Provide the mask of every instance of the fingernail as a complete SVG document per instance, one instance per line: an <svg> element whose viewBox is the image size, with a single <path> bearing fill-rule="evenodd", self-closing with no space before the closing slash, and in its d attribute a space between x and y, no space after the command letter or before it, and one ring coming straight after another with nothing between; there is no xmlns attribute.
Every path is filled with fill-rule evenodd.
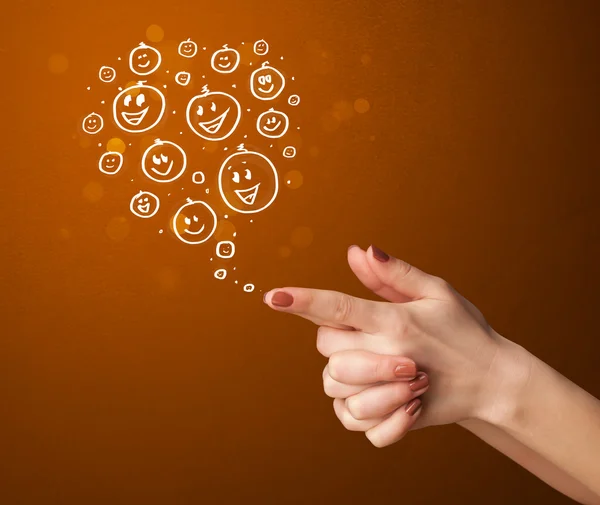
<svg viewBox="0 0 600 505"><path fill-rule="evenodd" d="M278 307L289 307L293 304L294 300L293 296L286 292L282 291L278 291L272 296L271 300L271 304Z"/></svg>
<svg viewBox="0 0 600 505"><path fill-rule="evenodd" d="M263 295L263 302L266 303L267 296L269 292L265 292Z"/></svg>
<svg viewBox="0 0 600 505"><path fill-rule="evenodd" d="M389 261L390 257L389 255L377 247L373 245L371 245L372 253L375 259L379 261L384 263L388 261Z"/></svg>
<svg viewBox="0 0 600 505"><path fill-rule="evenodd" d="M409 384L409 388L413 391L417 391L422 389L428 386L429 382L427 374L423 373L420 373L416 378L415 380L410 382Z"/></svg>
<svg viewBox="0 0 600 505"><path fill-rule="evenodd" d="M422 403L420 399L416 398L411 401L406 405L405 410L408 415L413 416L417 413L420 408Z"/></svg>
<svg viewBox="0 0 600 505"><path fill-rule="evenodd" d="M417 373L416 365L413 363L405 364L397 365L395 369L394 368L394 373L397 378L410 379L414 378Z"/></svg>

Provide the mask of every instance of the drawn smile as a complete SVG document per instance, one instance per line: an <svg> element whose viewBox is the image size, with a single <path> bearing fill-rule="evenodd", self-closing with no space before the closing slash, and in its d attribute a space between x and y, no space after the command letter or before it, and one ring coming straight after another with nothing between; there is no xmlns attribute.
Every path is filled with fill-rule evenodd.
<svg viewBox="0 0 600 505"><path fill-rule="evenodd" d="M170 173L173 166L173 160L172 160L169 165L167 169L165 171L161 171L159 170L155 167L151 167L151 170L157 174L163 176L165 176L169 174Z"/></svg>
<svg viewBox="0 0 600 505"><path fill-rule="evenodd" d="M139 112L134 113L122 112L121 113L122 118L129 124L133 126L138 126L143 120L148 111L149 106Z"/></svg>
<svg viewBox="0 0 600 505"><path fill-rule="evenodd" d="M235 194L239 197L241 201L247 205L252 205L256 198L260 184L260 182L254 186L250 188L243 190L234 190Z"/></svg>
<svg viewBox="0 0 600 505"><path fill-rule="evenodd" d="M206 122L199 122L198 124L202 129L211 134L214 134L218 132L222 126L224 121L230 110L229 107L225 112L213 120Z"/></svg>
<svg viewBox="0 0 600 505"><path fill-rule="evenodd" d="M142 213L148 213L150 209L150 203L145 203L147 204L138 204L137 209Z"/></svg>
<svg viewBox="0 0 600 505"><path fill-rule="evenodd" d="M273 90L275 85L273 84L271 84L270 88L268 90L264 90L263 88L258 87L258 90L262 93L266 94L270 94Z"/></svg>
<svg viewBox="0 0 600 505"><path fill-rule="evenodd" d="M149 60L144 64L138 64L138 67L141 68L145 68L149 66L150 62Z"/></svg>
<svg viewBox="0 0 600 505"><path fill-rule="evenodd" d="M204 230L205 229L205 225L201 225L203 226L198 230L199 231L193 232L188 229L184 230L185 232L186 233L192 235L197 235L201 234Z"/></svg>
<svg viewBox="0 0 600 505"><path fill-rule="evenodd" d="M279 122L274 126L275 127L269 128L265 125L264 127L263 125L263 130L264 130L270 133L275 131L280 127L281 123L281 121L277 121Z"/></svg>

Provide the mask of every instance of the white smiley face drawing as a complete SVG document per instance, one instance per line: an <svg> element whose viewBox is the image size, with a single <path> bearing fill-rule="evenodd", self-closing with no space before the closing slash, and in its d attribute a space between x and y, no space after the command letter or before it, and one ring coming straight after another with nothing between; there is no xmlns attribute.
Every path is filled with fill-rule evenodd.
<svg viewBox="0 0 600 505"><path fill-rule="evenodd" d="M215 232L217 225L217 216L213 209L206 203L202 201L194 201L188 198L186 203L177 211L173 218L172 225L173 230L178 239L185 243L193 245L201 244L207 241Z"/></svg>
<svg viewBox="0 0 600 505"><path fill-rule="evenodd" d="M197 53L198 48L195 42L188 38L186 41L182 41L179 45L178 49L178 53L182 56L186 58L190 58L194 57Z"/></svg>
<svg viewBox="0 0 600 505"><path fill-rule="evenodd" d="M82 124L82 128L84 132L93 135L99 133L102 129L104 124L103 119L99 114L95 113L91 113L83 119Z"/></svg>
<svg viewBox="0 0 600 505"><path fill-rule="evenodd" d="M130 203L130 210L136 216L144 219L153 217L158 212L160 205L160 201L158 197L152 193L143 191L141 191L133 197Z"/></svg>
<svg viewBox="0 0 600 505"><path fill-rule="evenodd" d="M207 140L214 141L224 140L230 136L236 129L241 119L241 107L238 101L231 95L221 92L209 92L207 86L203 90L204 94L193 97L188 104L186 113L188 125L195 134Z"/></svg>
<svg viewBox="0 0 600 505"><path fill-rule="evenodd" d="M172 182L182 176L186 169L187 165L187 156L184 150L178 145L173 142L156 139L153 145L146 149L142 157L142 170L147 177L155 182L164 183Z"/></svg>
<svg viewBox="0 0 600 505"><path fill-rule="evenodd" d="M113 116L116 123L122 130L132 133L141 133L149 130L158 124L164 115L166 104L165 98L162 92L156 88L140 82L138 84L129 87L121 91L115 98L113 104Z"/></svg>
<svg viewBox="0 0 600 505"><path fill-rule="evenodd" d="M260 56L263 56L267 54L269 50L269 46L267 42L264 40L260 40L255 42L254 47L254 53Z"/></svg>
<svg viewBox="0 0 600 505"><path fill-rule="evenodd" d="M103 173L109 175L113 175L119 172L122 167L123 163L123 155L118 152L109 151L102 154L99 161L99 170Z"/></svg>
<svg viewBox="0 0 600 505"><path fill-rule="evenodd" d="M239 52L226 46L225 44L222 49L215 52L211 59L211 65L214 70L220 73L231 73L237 69L240 61L240 57Z"/></svg>
<svg viewBox="0 0 600 505"><path fill-rule="evenodd" d="M142 42L142 43L131 51L129 59L129 63L131 71L138 75L144 76L149 75L158 69L162 61L162 57L159 51L152 47L147 45Z"/></svg>
<svg viewBox="0 0 600 505"><path fill-rule="evenodd" d="M114 68L106 66L102 66L99 71L99 78L102 82L109 83L113 81L116 77L116 72Z"/></svg>
<svg viewBox="0 0 600 505"><path fill-rule="evenodd" d="M263 65L252 73L250 79L250 89L252 94L257 98L261 100L272 100L278 97L282 92L285 87L285 78L281 72L270 66L266 61Z"/></svg>
<svg viewBox="0 0 600 505"><path fill-rule="evenodd" d="M262 135L269 138L279 138L286 134L289 127L289 117L284 113L271 108L270 110L263 113L259 116L256 123L258 132Z"/></svg>

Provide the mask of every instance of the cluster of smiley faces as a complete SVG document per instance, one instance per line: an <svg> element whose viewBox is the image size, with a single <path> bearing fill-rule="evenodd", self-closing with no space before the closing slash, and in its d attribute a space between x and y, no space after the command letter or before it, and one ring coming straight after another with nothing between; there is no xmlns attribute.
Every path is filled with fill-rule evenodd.
<svg viewBox="0 0 600 505"><path fill-rule="evenodd" d="M272 161L261 153L249 151L242 145L221 164L218 176L218 190L223 201L232 211L243 214L251 214L263 211L271 205L277 197L279 186L277 171ZM186 107L186 120L192 132L205 140L216 141L228 139L240 123L242 111L240 104L232 95L219 91L210 91L205 85L200 94L191 98ZM119 92L114 99L112 109L114 121L119 128L130 133L141 133L149 131L161 121L166 109L165 95L156 87L140 82ZM170 183L184 176L188 166L187 155L181 146L171 141L157 139L143 154L141 164L143 174L152 181L159 183ZM212 237L217 227L217 215L209 204L203 201L188 199L172 217L172 228L178 239L187 244L202 244ZM285 76L266 62L250 76L250 90L257 99L267 101L279 97L285 88ZM150 75L160 67L163 58L158 50L142 43L131 51L129 61L130 70L140 76ZM285 113L271 108L258 116L256 126L259 133L266 138L281 138L289 129L289 119ZM130 209L133 214L143 219L152 218L160 211L160 198L149 191L141 191L131 199ZM218 73L233 73L238 67L241 55L235 50L225 46L212 55L211 66ZM115 175L123 168L124 154L111 151L101 155L98 164L99 170L106 175ZM83 120L83 130L90 135L102 131L104 120L99 114L92 113ZM198 52L198 45L189 39L179 44L178 53L185 58L193 58ZM99 77L102 82L113 82L117 72L110 67L101 67ZM188 72L179 72L175 77L175 82L182 86L188 85L192 78ZM254 52L262 56L268 53L269 47L265 40L254 43ZM293 146L287 146L282 153L284 158L293 158L297 152ZM195 172L191 177L195 185L205 181L203 172ZM300 100L297 94L288 98L289 105L296 106Z"/></svg>

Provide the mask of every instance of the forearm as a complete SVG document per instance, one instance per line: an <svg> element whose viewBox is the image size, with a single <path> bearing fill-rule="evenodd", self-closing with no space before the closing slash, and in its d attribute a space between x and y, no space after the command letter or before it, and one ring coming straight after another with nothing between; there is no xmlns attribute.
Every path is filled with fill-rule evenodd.
<svg viewBox="0 0 600 505"><path fill-rule="evenodd" d="M458 423L463 427L523 467L555 489L576 501L585 505L600 505L600 497L560 468L550 462L540 455L497 427L484 421L474 419Z"/></svg>
<svg viewBox="0 0 600 505"><path fill-rule="evenodd" d="M487 418L481 419L501 430L582 485L595 495L595 503L600 502L600 401L585 391L518 345L503 339L501 351L490 372L491 384L498 385L491 393L495 404L487 410Z"/></svg>

